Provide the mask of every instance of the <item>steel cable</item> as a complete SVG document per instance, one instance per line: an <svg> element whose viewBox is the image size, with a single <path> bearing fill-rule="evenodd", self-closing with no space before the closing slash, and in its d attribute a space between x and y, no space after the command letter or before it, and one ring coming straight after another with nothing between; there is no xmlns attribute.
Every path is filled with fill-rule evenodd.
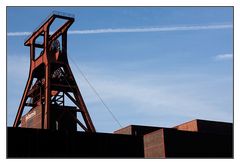
<svg viewBox="0 0 240 165"><path fill-rule="evenodd" d="M99 99L106 109L111 115L113 118L117 123L120 127L121 129L122 127L122 126L119 121L110 109L103 100L97 91L90 82L82 71L70 56L68 56L71 61L75 66L80 73L83 77L89 86L93 91Z"/></svg>

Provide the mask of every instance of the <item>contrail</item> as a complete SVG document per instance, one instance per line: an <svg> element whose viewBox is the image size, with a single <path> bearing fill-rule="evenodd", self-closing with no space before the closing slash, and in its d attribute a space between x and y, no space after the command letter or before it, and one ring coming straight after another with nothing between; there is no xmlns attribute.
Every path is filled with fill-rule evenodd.
<svg viewBox="0 0 240 165"><path fill-rule="evenodd" d="M8 31L7 36L26 36L32 34L31 32L9 32Z"/></svg>
<svg viewBox="0 0 240 165"><path fill-rule="evenodd" d="M207 25L189 26L184 26L166 27L159 27L141 28L118 28L112 29L114 28L102 29L83 30L74 30L68 31L68 34L92 34L111 33L130 33L149 32L159 32L178 31L186 31L201 30L224 29L228 29L234 27L230 24L223 24L221 25ZM6 36L24 36L29 35L32 33L30 32L10 32L6 34L8 35Z"/></svg>

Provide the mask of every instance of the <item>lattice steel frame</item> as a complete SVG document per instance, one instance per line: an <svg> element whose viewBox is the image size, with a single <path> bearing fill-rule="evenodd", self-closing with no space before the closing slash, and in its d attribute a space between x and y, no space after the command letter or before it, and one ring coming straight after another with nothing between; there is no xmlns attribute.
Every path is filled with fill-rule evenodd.
<svg viewBox="0 0 240 165"><path fill-rule="evenodd" d="M89 114L74 77L69 65L67 57L67 31L74 21L74 17L61 13L57 13L55 12L50 15L42 25L29 36L25 41L24 45L30 47L30 68L29 75L21 101L16 116L13 127L19 127L24 108L30 104L26 102L30 96L33 84L33 78L39 79L41 76L43 79L43 86L40 91L40 99L38 103L42 105L44 110L44 114L42 118L42 124L43 129L51 129L50 121L51 101L52 103L51 97L57 96L59 92L63 92L77 107L76 111L81 113L85 123L80 122L77 118L75 119L82 129L88 132L96 132L96 131ZM52 83L52 68L64 68L64 76L65 82ZM62 19L66 22L60 27L51 35L49 31L50 27L55 20L56 19ZM51 46L54 41L58 39L61 35L62 47L61 53L57 52L52 53ZM43 52L35 60L35 48L42 48ZM44 37L43 43L37 43L36 40L40 36ZM71 92L73 96L69 93Z"/></svg>

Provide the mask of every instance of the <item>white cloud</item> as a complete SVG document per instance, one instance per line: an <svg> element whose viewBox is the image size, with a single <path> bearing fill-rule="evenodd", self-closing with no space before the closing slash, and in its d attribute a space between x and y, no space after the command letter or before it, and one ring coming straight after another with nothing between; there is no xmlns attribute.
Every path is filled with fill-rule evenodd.
<svg viewBox="0 0 240 165"><path fill-rule="evenodd" d="M215 58L217 60L231 60L233 58L233 54L218 54L220 55L216 55Z"/></svg>
<svg viewBox="0 0 240 165"><path fill-rule="evenodd" d="M68 31L68 34L92 34L109 33L130 33L149 32L160 32L179 31L184 31L203 30L207 30L216 29L214 30L221 29L227 29L232 28L232 25L230 24L220 24L216 25L203 25L187 26L183 26L157 27L138 28L114 28L116 29L111 28L101 29L83 30L74 30ZM32 33L30 32L10 32L6 34L8 35L6 36L24 36L29 35Z"/></svg>

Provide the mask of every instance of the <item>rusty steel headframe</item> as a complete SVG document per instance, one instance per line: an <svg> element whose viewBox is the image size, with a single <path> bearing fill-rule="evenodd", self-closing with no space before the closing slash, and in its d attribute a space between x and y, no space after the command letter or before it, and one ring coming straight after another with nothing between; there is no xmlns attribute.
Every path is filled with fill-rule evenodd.
<svg viewBox="0 0 240 165"><path fill-rule="evenodd" d="M74 17L68 14L56 12L53 12L40 27L35 30L25 41L24 45L30 47L30 66L29 75L21 101L16 116L13 127L19 127L23 113L25 107L27 106L33 109L37 106L40 106L43 114L41 118L42 129L52 129L50 113L52 104L55 104L60 107L64 107L64 99L59 103L59 94L63 92L63 96L68 97L76 107L75 111L81 113L84 123L79 120L77 116L73 119L84 131L91 132L96 132L95 128L93 124L82 96L78 87L75 79L69 65L67 57L67 31L74 21ZM53 23L57 19L59 19L66 22L61 26L55 31L50 33L50 28ZM42 44L37 42L37 41L39 37L43 38ZM41 53L36 54L36 49L42 49ZM35 58L37 54L39 57Z"/></svg>

